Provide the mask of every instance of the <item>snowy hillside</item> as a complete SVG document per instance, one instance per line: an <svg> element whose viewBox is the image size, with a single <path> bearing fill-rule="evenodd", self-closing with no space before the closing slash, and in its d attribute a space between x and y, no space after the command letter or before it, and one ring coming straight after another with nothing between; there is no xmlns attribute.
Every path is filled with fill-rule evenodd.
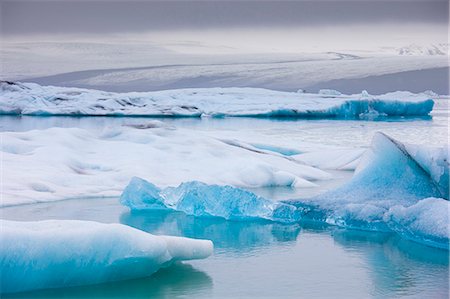
<svg viewBox="0 0 450 299"><path fill-rule="evenodd" d="M424 56L448 55L448 53L449 45L445 43L441 43L437 44L423 45L413 44L395 49L399 55L420 56Z"/></svg>

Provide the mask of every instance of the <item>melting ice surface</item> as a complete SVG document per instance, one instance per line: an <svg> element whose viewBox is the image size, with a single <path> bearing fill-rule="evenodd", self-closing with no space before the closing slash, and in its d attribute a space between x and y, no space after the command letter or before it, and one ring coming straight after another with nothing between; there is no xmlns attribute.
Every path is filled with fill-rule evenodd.
<svg viewBox="0 0 450 299"><path fill-rule="evenodd" d="M371 230L388 231L392 230L407 238L433 246L445 248L449 248L449 222L448 179L448 150L424 148L411 145L404 145L383 134L379 133L374 138L371 149L366 152L351 181L336 189L307 200L289 201L290 203L308 210L304 217L346 227ZM430 155L428 160L419 160L423 151Z"/></svg>
<svg viewBox="0 0 450 299"><path fill-rule="evenodd" d="M294 206L277 202L273 202L256 195L248 191L230 186L208 185L204 183L195 181L184 183L175 188L169 187L162 190L150 183L142 179L134 177L121 195L121 203L135 210L158 209L170 209L183 212L189 215L204 217L220 217L229 220L239 220L262 219L270 220L278 222L291 223L296 222L300 220L300 213Z"/></svg>
<svg viewBox="0 0 450 299"><path fill-rule="evenodd" d="M213 246L211 241L190 239L181 237L157 236L120 224L105 224L89 221L63 220L53 220L26 222L1 220L1 241L0 245L1 267L1 293L17 292L38 289L84 285L144 277L149 276L160 268L168 266L175 261L205 258L212 254Z"/></svg>
<svg viewBox="0 0 450 299"><path fill-rule="evenodd" d="M87 115L134 116L173 116L190 117L211 116L215 117L234 116L269 117L324 118L333 118L368 119L379 116L424 116L429 114L433 108L434 102L427 94L414 94L407 92L398 92L375 96L371 96L365 92L360 95L342 95L338 93L323 92L318 94L283 92L254 88L205 88L172 90L149 92L116 93L85 89L48 86L42 86L32 83L18 83L4 81L0 83L0 114L25 115Z"/></svg>
<svg viewBox="0 0 450 299"><path fill-rule="evenodd" d="M448 192L444 185L448 180L448 165L447 152L436 148L432 159L420 163L409 153L408 148L415 149L415 153L422 151L413 146L406 146L379 132L374 138L371 149L364 155L355 175L350 182L336 189L310 199L287 201L283 203L273 202L241 189L229 186L208 185L200 182L188 182L174 188L170 187L162 190L150 183L135 177L123 192L121 202L134 210L157 209L170 209L201 217L216 216L231 220L236 219L253 219L257 218L289 223L298 222L301 218L325 222L344 227L378 231L394 231L407 238L435 247L448 248L449 236L449 211Z"/></svg>
<svg viewBox="0 0 450 299"><path fill-rule="evenodd" d="M196 180L211 184L231 185L254 188L271 186L314 187L318 181L323 181L331 178L330 174L318 168L289 159L278 153L251 149L233 145L207 133L170 127L159 121L147 122L138 128L128 125L96 131L77 128L53 128L20 132L3 132L0 152L4 169L9 169L2 182L3 197L0 206L4 206L83 197L119 196L129 181L134 176L142 177L160 186L174 186L186 181Z"/></svg>

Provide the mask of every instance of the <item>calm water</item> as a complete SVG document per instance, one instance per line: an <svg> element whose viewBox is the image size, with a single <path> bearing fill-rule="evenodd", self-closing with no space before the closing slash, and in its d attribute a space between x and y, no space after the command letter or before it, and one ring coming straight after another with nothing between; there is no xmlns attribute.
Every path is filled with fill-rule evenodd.
<svg viewBox="0 0 450 299"><path fill-rule="evenodd" d="M79 219L106 222L120 222L153 233L211 239L215 245L215 254L208 259L177 264L162 270L149 278L94 286L39 291L5 296L5 298L209 298L330 298L364 298L368 297L383 298L401 297L408 298L447 298L449 291L448 281L449 273L448 252L403 240L392 234L346 230L321 224L303 223L296 225L284 225L265 222L233 222L216 219L200 219L173 212L132 212L118 203L118 198L106 199L81 199L6 208L1 210L2 218L17 220L64 219Z"/></svg>
<svg viewBox="0 0 450 299"><path fill-rule="evenodd" d="M449 263L447 251L432 248L401 239L393 234L346 230L321 224L303 223L296 225L284 225L265 222L232 222L215 219L200 219L173 212L132 212L119 204L117 198L104 199L82 199L12 207L0 209L0 217L13 220L70 219L93 220L103 222L120 222L156 234L164 234L209 239L215 243L215 254L208 259L177 264L162 270L149 278L92 286L41 291L3 296L5 298L249 298L440 298L449 298ZM447 114L437 111L432 119L403 120L374 122L358 121L335 121L319 120L307 121L256 119L159 119L174 126L198 130L215 135L249 137L283 143L287 141L364 147L369 145L372 135L377 131L383 131L403 141L424 144L441 144L448 135ZM121 118L19 117L1 116L0 121L0 131L22 131L52 127L79 127L91 130L99 130L124 124L149 122L147 118ZM290 198L296 195L290 188L265 188L256 192L272 199ZM339 172L338 179L326 183L311 193L321 192L340 184L351 176L351 172Z"/></svg>

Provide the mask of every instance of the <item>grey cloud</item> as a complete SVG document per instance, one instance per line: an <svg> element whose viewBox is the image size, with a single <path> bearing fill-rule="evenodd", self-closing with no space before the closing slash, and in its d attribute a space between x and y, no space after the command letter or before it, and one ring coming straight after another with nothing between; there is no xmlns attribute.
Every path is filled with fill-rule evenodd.
<svg viewBox="0 0 450 299"><path fill-rule="evenodd" d="M168 1L164 2L152 1L123 2L117 1L15 1L1 0L1 30L4 35L71 33L103 33L136 32L156 30L199 29L262 27L300 27L329 25L375 25L379 23L402 23L406 22L438 24L448 23L448 1L281 1L238 1Z"/></svg>

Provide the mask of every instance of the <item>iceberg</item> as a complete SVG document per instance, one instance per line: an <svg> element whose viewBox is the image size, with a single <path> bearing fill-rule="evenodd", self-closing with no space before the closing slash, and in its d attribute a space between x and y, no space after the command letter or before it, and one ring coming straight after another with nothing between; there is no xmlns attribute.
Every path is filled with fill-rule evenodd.
<svg viewBox="0 0 450 299"><path fill-rule="evenodd" d="M322 198L348 200L393 200L403 199L407 201L413 199L419 199L432 196L437 197L444 197L445 195L440 190L439 185L427 170L418 163L414 156L409 153L406 146L386 135L382 133L377 133L373 138L372 145L370 149L363 155L352 179L349 183L335 190L320 196ZM441 156L443 165L445 162L444 157Z"/></svg>
<svg viewBox="0 0 450 299"><path fill-rule="evenodd" d="M1 206L6 206L77 198L96 197L118 197L122 192L133 176L141 177L159 186L174 186L187 181L201 181L209 184L230 185L247 188L257 188L271 186L287 186L295 188L314 187L316 182L331 179L330 174L317 168L295 161L275 152L232 146L219 139L216 133L164 126L156 122L141 124L95 130L75 128L53 128L20 132L2 132L2 144L0 152L4 169L9 169L3 177Z"/></svg>
<svg viewBox="0 0 450 299"><path fill-rule="evenodd" d="M450 227L449 217L450 204L447 200L436 198L427 198L420 201L413 205L406 207L398 205L391 208L384 216L389 228L406 238L411 240L431 246L449 250L450 235L449 237Z"/></svg>
<svg viewBox="0 0 450 299"><path fill-rule="evenodd" d="M336 90L330 89L320 89L318 93L322 95L333 96L338 96L342 94L342 93Z"/></svg>
<svg viewBox="0 0 450 299"><path fill-rule="evenodd" d="M1 220L1 237L0 250L1 276L1 293L11 293L38 289L85 285L150 276L160 268L165 267L177 261L206 258L212 254L213 248L212 242L207 240L198 240L180 237L157 236L120 224L105 224L88 221L62 220L51 220L32 222L21 222Z"/></svg>
<svg viewBox="0 0 450 299"><path fill-rule="evenodd" d="M209 185L201 182L195 181L183 183L177 187L169 187L162 190L154 185L140 178L134 177L125 189L120 198L121 203L133 210L153 210L155 209L179 211L189 215L200 217L218 217L230 220L250 220L258 219L286 223L294 223L299 221L301 217L300 211L292 205L275 202L260 197L251 192L238 188L230 186Z"/></svg>
<svg viewBox="0 0 450 299"><path fill-rule="evenodd" d="M122 194L121 202L132 210L157 210L176 211L199 217L218 217L229 220L246 220L262 219L282 223L293 224L304 220L322 222L347 228L372 231L395 232L405 238L431 246L448 249L449 233L449 212L450 204L444 183L448 181L448 165L447 151L440 149L414 145L403 144L382 133L374 135L371 148L362 155L356 153L343 160L345 165L356 158L359 162L354 176L349 182L338 188L312 198L273 202L258 196L248 191L229 186L210 185L199 182L186 182L176 187L160 188L140 178L133 178ZM423 153L434 153L428 156Z"/></svg>
<svg viewBox="0 0 450 299"><path fill-rule="evenodd" d="M448 192L448 150L412 145L405 145L382 133L378 133L374 136L371 148L361 158L354 176L349 182L338 188L309 199L285 201L304 210L303 219L309 219L349 228L379 231L394 231L407 238L429 245L437 247L448 248L449 233L448 228L449 209Z"/></svg>
<svg viewBox="0 0 450 299"><path fill-rule="evenodd" d="M420 146L409 144L405 144L405 148L409 154L412 156L419 166L423 168L425 172L429 175L434 184L439 191L443 198L449 199L449 162L448 158L449 148L440 147Z"/></svg>
<svg viewBox="0 0 450 299"><path fill-rule="evenodd" d="M343 95L336 91L323 90L317 94L278 91L256 88L203 88L170 90L147 92L116 93L85 89L48 86L42 86L32 83L21 83L5 81L0 81L0 114L23 115L66 115L123 116L184 117L201 117L205 116L216 117L268 117L315 118L370 119L374 117L427 116L431 111L435 102L426 94L415 94L404 92L400 92L377 96L363 95Z"/></svg>

